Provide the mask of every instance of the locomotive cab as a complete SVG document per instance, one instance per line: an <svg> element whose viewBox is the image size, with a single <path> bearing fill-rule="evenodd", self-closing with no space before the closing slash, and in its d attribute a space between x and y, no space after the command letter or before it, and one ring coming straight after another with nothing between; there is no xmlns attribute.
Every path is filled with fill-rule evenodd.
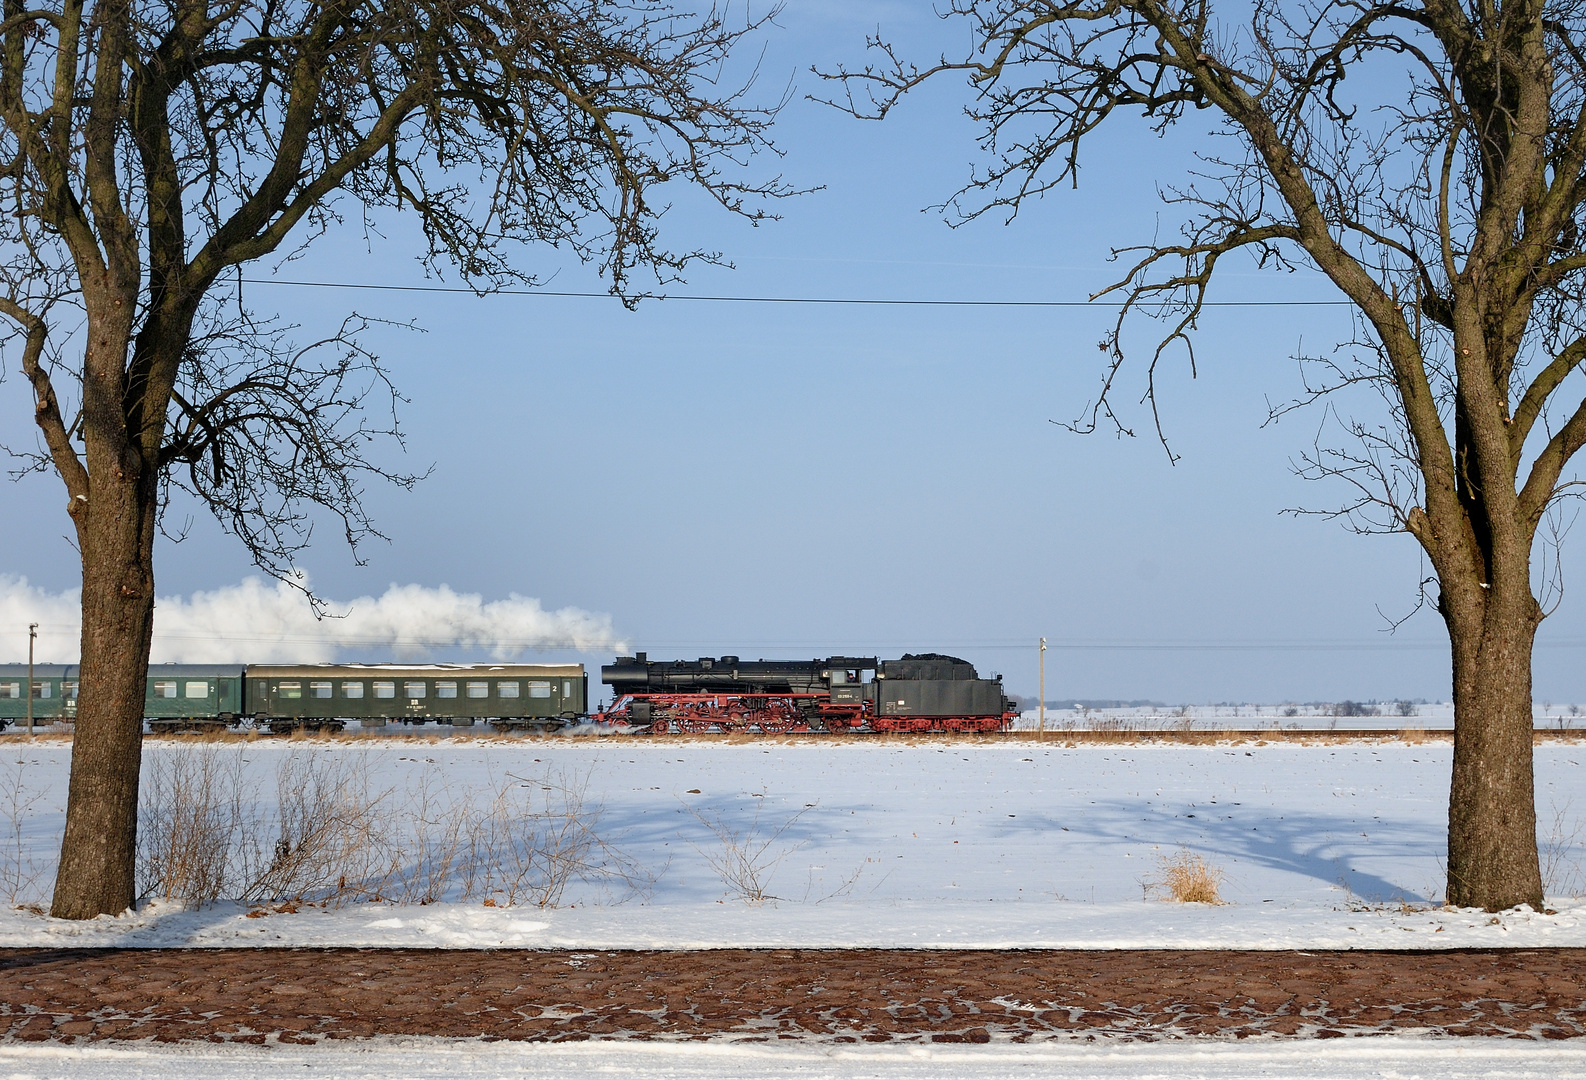
<svg viewBox="0 0 1586 1080"><path fill-rule="evenodd" d="M836 667L828 671L831 700L832 705L861 705L865 699L865 685L862 678L863 669Z"/></svg>

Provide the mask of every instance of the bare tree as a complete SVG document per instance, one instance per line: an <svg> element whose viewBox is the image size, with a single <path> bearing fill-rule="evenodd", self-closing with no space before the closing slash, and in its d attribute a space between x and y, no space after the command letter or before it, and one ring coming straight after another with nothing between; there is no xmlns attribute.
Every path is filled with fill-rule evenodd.
<svg viewBox="0 0 1586 1080"><path fill-rule="evenodd" d="M32 386L44 457L63 482L83 564L82 678L65 835L52 913L77 919L125 909L133 900L140 727L154 604L153 544L168 483L184 485L219 514L267 570L286 570L314 503L340 514L353 541L368 527L358 504L367 437L394 427L361 419L369 393L392 398L380 367L349 332L308 351L291 347L282 329L242 316L241 266L310 241L338 224L338 206L412 212L424 231L430 268L451 268L481 292L517 279L512 249L528 241L559 245L598 265L629 303L643 291L630 278L640 268L665 282L707 252L669 250L659 242L654 188L674 179L701 189L727 211L758 219L783 184L745 179L741 167L764 143L775 106L757 110L724 72L736 45L775 15L679 12L670 0L111 0L5 0L0 28L0 243L0 311L19 327L21 369Z"/></svg>
<svg viewBox="0 0 1586 1080"><path fill-rule="evenodd" d="M1123 299L1101 398L1077 427L1122 423L1110 407L1128 318L1141 311L1169 320L1146 364L1147 399L1156 414L1152 377L1168 349L1188 346L1217 266L1240 252L1271 269L1305 264L1325 275L1353 306L1358 331L1311 384L1310 401L1350 386L1376 386L1390 407L1383 423L1343 418L1341 438L1305 461L1303 472L1353 484L1344 513L1361 530L1408 531L1421 545L1435 573L1435 602L1450 636L1456 728L1449 824L1448 901L1493 909L1541 903L1532 766L1531 658L1535 631L1546 614L1532 572L1539 527L1576 482L1566 467L1586 439L1586 406L1578 373L1586 355L1581 223L1586 207L1586 8L1577 0L1258 1L1221 21L1208 0L952 0L942 17L970 32L969 52L918 67L878 37L874 66L830 73L848 90L842 108L879 118L915 85L942 74L966 74L988 161L948 206L962 216L1018 211L1026 201L1079 178L1080 152L1097 129L1135 115L1159 132L1199 115L1210 118L1199 166L1163 199L1184 214L1180 237L1120 251L1128 271L1101 294Z"/></svg>

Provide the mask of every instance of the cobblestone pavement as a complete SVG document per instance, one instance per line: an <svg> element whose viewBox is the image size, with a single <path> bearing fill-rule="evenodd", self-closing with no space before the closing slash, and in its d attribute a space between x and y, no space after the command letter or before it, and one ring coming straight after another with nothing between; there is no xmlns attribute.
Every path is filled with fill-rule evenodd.
<svg viewBox="0 0 1586 1080"><path fill-rule="evenodd" d="M637 1039L815 1039L831 1042L973 1042L1075 1038L1142 1040L1185 1037L1317 1036L1415 1032L1550 1039L1586 1036L1586 949L1414 952L726 950L684 952L459 951L390 949L78 950L0 949L0 1026L7 1041L186 1040L287 1043L383 1035L478 1036L518 1040Z"/></svg>

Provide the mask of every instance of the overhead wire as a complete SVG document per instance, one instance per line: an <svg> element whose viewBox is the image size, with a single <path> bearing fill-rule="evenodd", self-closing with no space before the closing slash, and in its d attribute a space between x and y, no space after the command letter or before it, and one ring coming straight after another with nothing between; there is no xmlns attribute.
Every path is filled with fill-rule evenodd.
<svg viewBox="0 0 1586 1080"><path fill-rule="evenodd" d="M646 640L632 634L603 643L562 639L462 641L422 638L386 639L352 639L318 635L172 632L157 635L168 640L220 640L326 646L340 648L448 649L492 648L519 651L607 651L617 648L655 650L709 650L714 649L819 650L831 656L848 650L834 646L831 641L798 640L794 641ZM1048 638L1048 650L1119 652L1286 652L1437 651L1448 648L1447 641L1432 639L1377 641L1326 640L1318 641L1177 641L1063 640ZM1035 645L1023 639L998 639L933 641L935 648L1006 652L1035 649ZM860 647L863 652L914 648L918 643L882 637ZM1586 639L1571 638L1536 642L1537 649L1586 647Z"/></svg>
<svg viewBox="0 0 1586 1080"><path fill-rule="evenodd" d="M796 305L877 306L981 308L1079 308L1102 309L1122 306L1122 301L1004 300L842 297L752 296L681 294L641 294L635 298L659 301ZM447 294L482 297L499 296L610 299L620 298L610 292L524 288L492 289L482 292L463 286L415 285L243 278L243 284L335 289ZM1351 306L1349 300L1245 300L1241 301L1206 301L1200 306L1215 308L1313 307ZM1172 301L1160 299L1141 302L1141 306L1155 307Z"/></svg>

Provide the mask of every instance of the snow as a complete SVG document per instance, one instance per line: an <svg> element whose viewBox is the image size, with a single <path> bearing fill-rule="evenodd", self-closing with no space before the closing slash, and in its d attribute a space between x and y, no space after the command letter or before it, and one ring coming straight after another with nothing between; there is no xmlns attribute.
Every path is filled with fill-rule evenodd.
<svg viewBox="0 0 1586 1080"><path fill-rule="evenodd" d="M743 1042L526 1044L428 1039L379 1039L300 1046L177 1045L0 1046L0 1075L13 1080L70 1076L82 1080L222 1080L307 1077L479 1080L499 1077L556 1080L569 1076L615 1075L680 1080L872 1080L925 1080L1059 1077L1069 1080L1230 1080L1237 1078L1448 1080L1551 1078L1586 1073L1586 1049L1562 1043L1376 1036L1330 1040L1164 1043L1114 1045L1061 1042L1026 1045L877 1047L749 1044Z"/></svg>
<svg viewBox="0 0 1586 1080"><path fill-rule="evenodd" d="M216 744L153 743L149 752L238 754L247 773L273 794L276 767L294 755L354 757L394 794L383 812L400 822L419 786L488 790L493 785L583 784L586 807L600 807L600 835L654 880L635 891L575 883L557 908L483 907L478 896L420 907L362 902L290 913L226 903L190 910L158 901L122 918L71 924L12 907L0 913L0 945L556 947L602 949L758 946L1059 947L1416 948L1586 946L1586 905L1581 902L1586 745L1546 741L1536 748L1538 808L1554 914L1521 910L1497 916L1439 908L1451 748L1446 741L1306 744L1077 745L1019 740L721 741L614 738L382 738L321 741L266 739ZM40 871L26 900L45 898L61 824L70 749L67 742L6 736L0 748L0 882L9 860ZM1163 858L1185 850L1223 871L1223 906L1185 905L1150 898ZM726 846L713 825L735 831L746 849L762 844L767 901L748 904L713 867ZM7 792L18 785L31 807L19 817L21 844L8 856Z"/></svg>
<svg viewBox="0 0 1586 1080"><path fill-rule="evenodd" d="M717 902L547 909L486 907L457 903L402 907L363 903L334 908L304 907L292 914L248 918L248 905L222 903L191 911L171 902L155 902L126 917L70 923L15 909L0 915L0 945L7 947L350 947L624 949L794 948L1067 949L1422 949L1586 946L1586 904L1570 900L1552 916L1521 909L1497 916L1465 909L1331 908L1312 904L1207 906L1138 901L1004 903L937 900L810 904Z"/></svg>
<svg viewBox="0 0 1586 1080"><path fill-rule="evenodd" d="M1086 708L1047 708L1045 716L1045 730L1051 732L1098 730L1187 730L1202 731L1283 729L1304 731L1416 729L1435 732L1452 732L1454 708L1452 702L1404 703L1392 702L1358 703L1360 715L1346 715L1339 704L1244 704ZM1580 731L1586 728L1586 711L1579 704L1538 702L1533 705L1533 725L1540 731ZM1025 711L1014 725L1016 730L1036 731L1042 721L1038 710Z"/></svg>

